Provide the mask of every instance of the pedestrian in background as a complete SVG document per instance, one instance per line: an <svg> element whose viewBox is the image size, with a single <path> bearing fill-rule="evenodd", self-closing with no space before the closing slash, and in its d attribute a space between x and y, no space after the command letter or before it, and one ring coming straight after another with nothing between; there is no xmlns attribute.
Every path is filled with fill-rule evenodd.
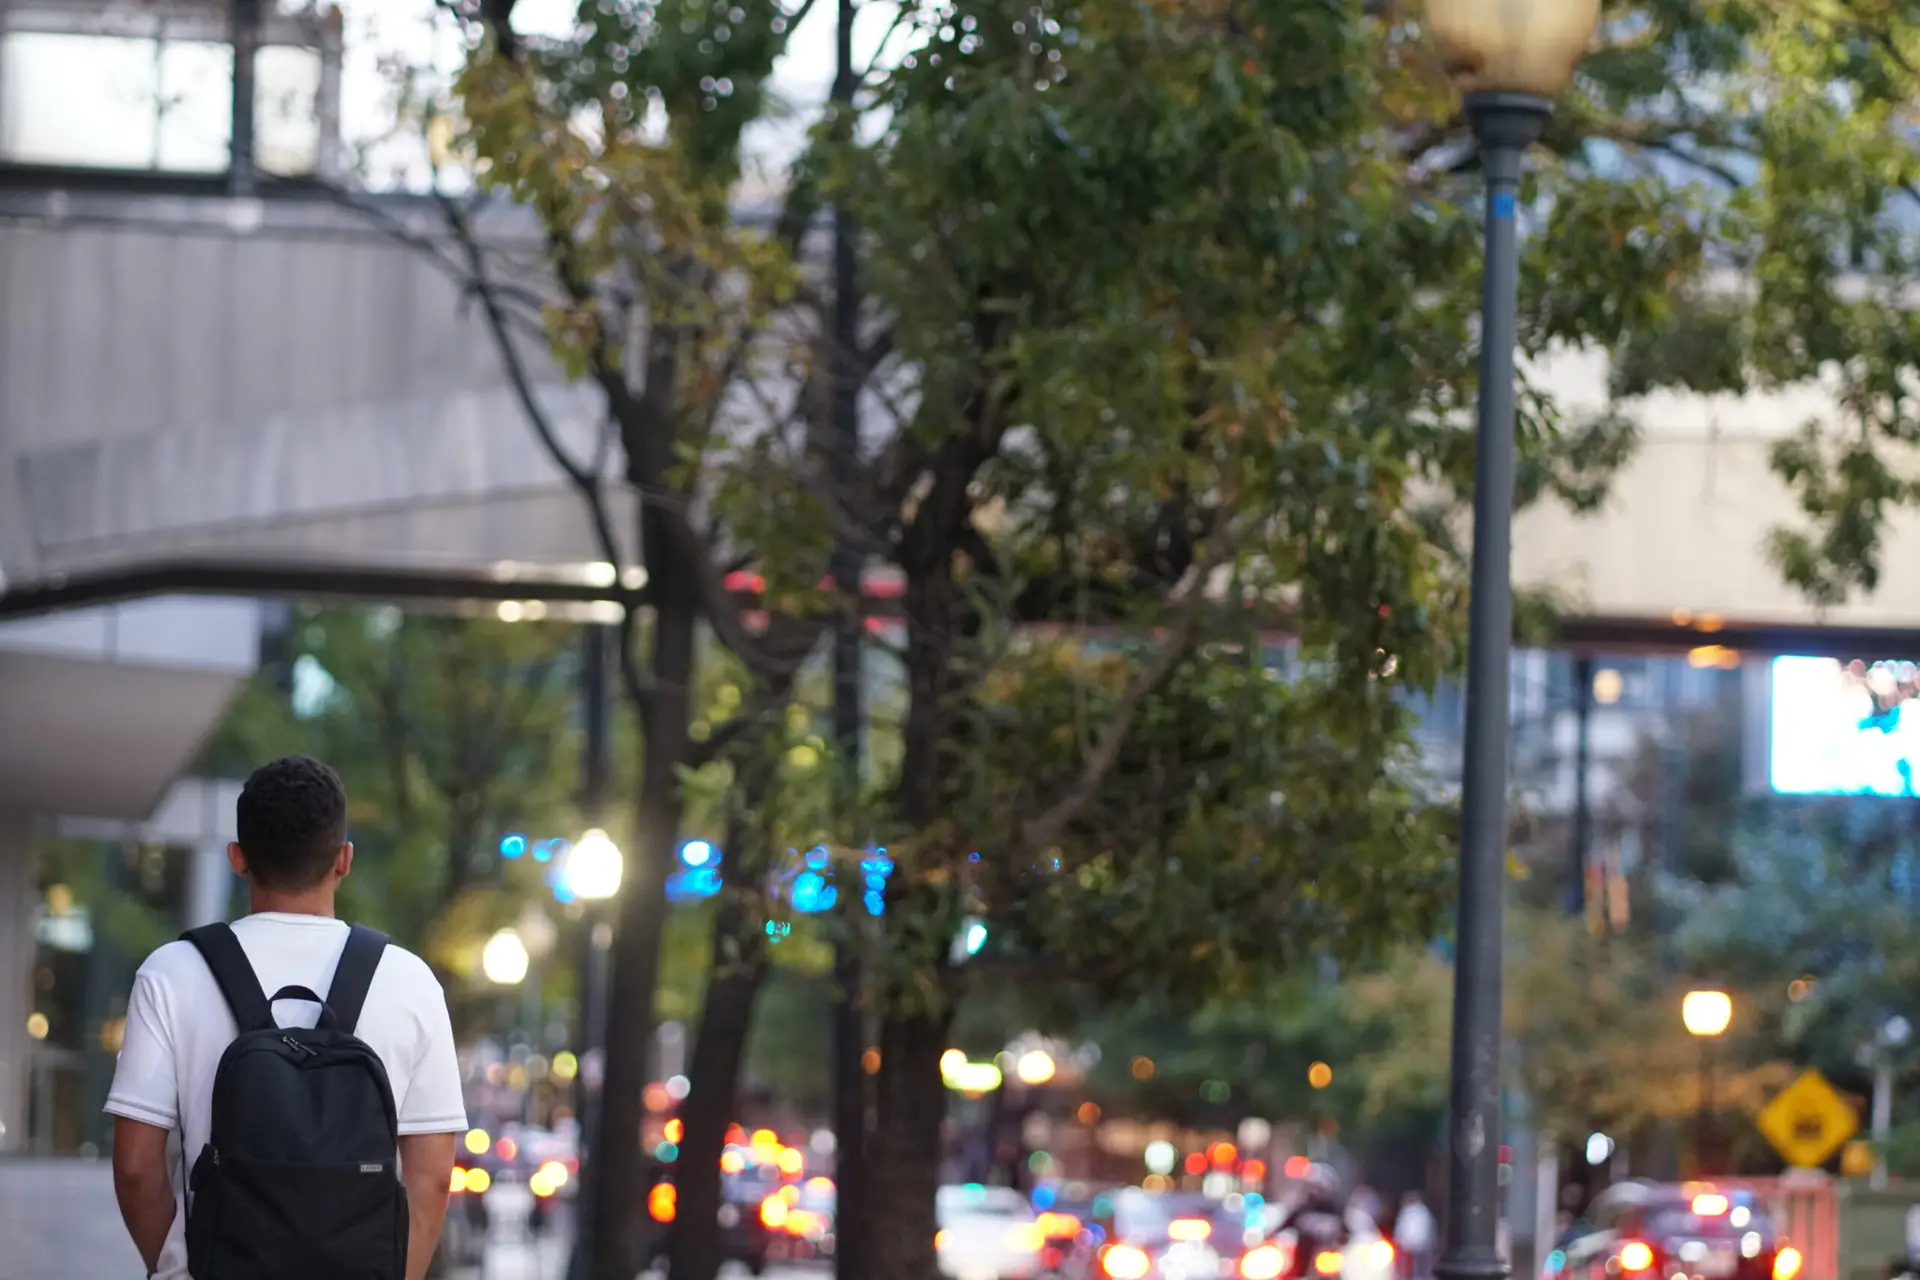
<svg viewBox="0 0 1920 1280"><path fill-rule="evenodd" d="M1394 1242L1406 1275L1412 1280L1428 1280L1432 1273L1437 1247L1437 1223L1418 1190L1405 1193L1393 1229Z"/></svg>

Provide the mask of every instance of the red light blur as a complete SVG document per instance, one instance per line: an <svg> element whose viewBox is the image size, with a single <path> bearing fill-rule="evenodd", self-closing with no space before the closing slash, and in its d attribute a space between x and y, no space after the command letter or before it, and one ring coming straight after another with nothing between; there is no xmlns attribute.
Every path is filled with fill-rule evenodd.
<svg viewBox="0 0 1920 1280"><path fill-rule="evenodd" d="M1188 1155L1185 1160L1184 1167L1187 1174L1196 1176L1206 1173L1208 1166L1207 1156L1199 1151Z"/></svg>
<svg viewBox="0 0 1920 1280"><path fill-rule="evenodd" d="M1295 1180L1304 1179L1311 1170L1311 1162L1305 1155L1296 1155L1287 1159L1283 1167L1283 1173L1287 1178Z"/></svg>
<svg viewBox="0 0 1920 1280"><path fill-rule="evenodd" d="M1263 1182L1267 1174L1267 1167L1265 1161L1258 1159L1249 1159L1244 1162L1242 1168L1242 1175L1245 1180L1252 1182Z"/></svg>

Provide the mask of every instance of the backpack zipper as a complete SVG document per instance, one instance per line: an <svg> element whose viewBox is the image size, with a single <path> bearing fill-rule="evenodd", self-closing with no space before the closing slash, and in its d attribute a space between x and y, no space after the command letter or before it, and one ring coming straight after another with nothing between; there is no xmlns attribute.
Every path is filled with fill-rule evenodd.
<svg viewBox="0 0 1920 1280"><path fill-rule="evenodd" d="M308 1046L289 1035L284 1035L280 1037L282 1043L302 1057L316 1055L317 1051Z"/></svg>

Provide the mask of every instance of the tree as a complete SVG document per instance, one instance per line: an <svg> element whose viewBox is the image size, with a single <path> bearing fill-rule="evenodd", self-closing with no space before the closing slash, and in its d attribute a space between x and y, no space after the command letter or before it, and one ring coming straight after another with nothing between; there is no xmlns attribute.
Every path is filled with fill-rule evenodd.
<svg viewBox="0 0 1920 1280"><path fill-rule="evenodd" d="M332 763L348 787L356 873L344 884L342 910L421 950L446 975L448 955L473 937L445 931L449 923L475 929L508 923L519 891L510 889L498 842L507 832L558 833L571 829L578 766L573 719L578 700L573 629L404 613L392 608L303 609L295 615L282 658L248 685L209 746L203 763L216 774L241 776L265 759L300 751Z"/></svg>
<svg viewBox="0 0 1920 1280"><path fill-rule="evenodd" d="M1507 943L1507 1032L1514 1049L1509 1065L1511 1085L1524 1092L1534 1125L1563 1142L1576 1142L1593 1132L1605 1133L1624 1146L1646 1142L1697 1116L1704 1100L1701 1048L1680 1020L1681 997L1690 984L1682 976L1663 972L1646 937L1593 937L1582 920L1551 909L1514 912ZM1349 980L1343 1002L1373 1044L1353 1065L1366 1086L1362 1114L1376 1118L1406 1107L1438 1111L1445 1101L1446 1059L1432 1050L1446 1039L1452 991L1451 967L1431 950L1405 952L1384 969ZM1716 1052L1714 1107L1751 1117L1789 1077L1760 1028L1738 1024Z"/></svg>
<svg viewBox="0 0 1920 1280"><path fill-rule="evenodd" d="M1666 892L1685 920L1675 940L1692 970L1751 992L1741 1011L1785 1058L1820 1069L1865 1093L1871 1086L1855 1055L1874 1044L1891 1016L1915 1016L1912 992L1920 978L1920 948L1915 945L1914 923L1920 917L1919 834L1904 806L1871 798L1846 797L1823 801L1761 801L1744 819L1734 840L1734 876L1718 884L1673 883ZM1914 1069L1909 1048L1896 1046L1895 1066L1904 1074Z"/></svg>
<svg viewBox="0 0 1920 1280"><path fill-rule="evenodd" d="M623 1016L610 1020L601 1123L589 1185L594 1280L625 1280L641 1263L635 1211L644 1190L644 1158L636 1143L667 893L684 813L683 779L786 704L795 674L828 622L819 583L829 542L806 483L787 469L739 509L716 502L715 458L824 455L820 370L834 356L816 336L775 322L801 289L793 263L815 211L811 184L796 181L771 229L739 223L729 200L741 173L741 133L766 110L765 81L799 13L767 1L728 6L676 0L661 4L581 4L572 38L555 41L512 38L510 3L455 7L471 20L470 55L455 92L479 187L533 214L543 249L531 282L509 278L485 252L466 207L443 201L465 259L458 266L478 296L528 421L581 495L609 564L643 566L650 617L643 656L635 651L635 602L625 604L619 649L622 684L642 726L644 761L637 797L635 873L620 902L610 999ZM602 394L619 480L640 502L631 538L615 530L599 460L571 456L546 413L520 345L533 309L548 348L569 376L587 380ZM703 623L744 666L755 687L727 727L696 743L691 734L698 629ZM760 544L759 557L796 572L765 627L751 627L725 579L749 520L788 515L785 537ZM681 1246L712 1256L714 1229L692 1186ZM704 1183L719 1154L688 1143L685 1165ZM763 427L741 444L735 432L746 399ZM751 926L727 912L722 927ZM798 391L768 391L784 380Z"/></svg>
<svg viewBox="0 0 1920 1280"><path fill-rule="evenodd" d="M873 1267L887 1277L932 1275L932 1163L942 1096L937 1063L970 973L993 982L1001 960L1083 977L1103 996L1162 982L1189 999L1326 950L1358 953L1429 921L1444 882L1449 823L1418 787L1403 691L1426 686L1458 657L1464 562L1450 522L1469 477L1472 441L1457 412L1470 401L1477 224L1439 162L1462 127L1404 29L1343 7L962 3L916 16L917 47L877 93L888 123L877 143L845 158L837 179L868 237L867 277L914 382L898 431L870 461L856 516L904 576L906 716L889 845L897 861L884 932ZM1698 266L1697 235L1659 189L1601 178L1574 158L1541 182L1552 209L1528 256L1528 344L1616 340L1658 314L1660 293ZM1526 429L1527 489L1591 503L1622 446L1616 423L1565 424L1536 396ZM970 914L993 920L1007 953L956 966L947 945ZM1134 630L1105 653L1031 639L1027 627L1095 625ZM1281 679L1270 679L1254 627L1261 614L1292 631L1298 646ZM1373 79L1379 66L1410 67L1401 83Z"/></svg>
<svg viewBox="0 0 1920 1280"><path fill-rule="evenodd" d="M1896 7L1740 2L1707 12L1646 5L1650 28L1617 59L1646 73L1689 70L1687 97L1637 122L1661 138L1660 154L1704 183L1698 217L1737 283L1702 280L1679 292L1665 325L1644 332L1615 369L1616 387L1631 394L1661 384L1708 392L1773 392L1795 387L1818 387L1831 394L1833 406L1772 447L1772 469L1796 494L1800 520L1771 534L1768 549L1787 580L1822 606L1875 590L1881 578L1884 522L1920 499L1920 485L1905 448L1920 420L1909 383L1920 349L1909 296L1920 251L1920 158L1904 125L1920 92L1915 56L1920 40L1913 15Z"/></svg>

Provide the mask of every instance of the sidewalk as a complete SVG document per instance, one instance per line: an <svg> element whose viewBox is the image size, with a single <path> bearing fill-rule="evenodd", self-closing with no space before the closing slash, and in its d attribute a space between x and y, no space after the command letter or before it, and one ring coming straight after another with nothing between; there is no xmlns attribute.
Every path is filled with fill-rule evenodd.
<svg viewBox="0 0 1920 1280"><path fill-rule="evenodd" d="M114 1197L109 1164L102 1160L0 1159L0 1280L143 1280L145 1270L125 1233Z"/></svg>

